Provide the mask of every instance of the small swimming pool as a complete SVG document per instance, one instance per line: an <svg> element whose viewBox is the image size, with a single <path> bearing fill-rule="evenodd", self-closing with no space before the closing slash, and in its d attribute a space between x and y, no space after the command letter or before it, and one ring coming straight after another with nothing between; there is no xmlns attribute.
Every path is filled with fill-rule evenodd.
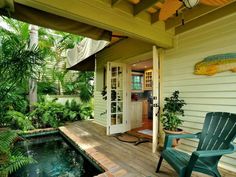
<svg viewBox="0 0 236 177"><path fill-rule="evenodd" d="M87 157L76 149L65 139L58 133L54 134L45 136L38 136L29 138L25 141L18 143L17 145L25 155L29 155L33 157L38 163L32 164L25 166L13 174L10 175L10 177L91 177L99 174L103 172L101 168L100 168L95 164Z"/></svg>

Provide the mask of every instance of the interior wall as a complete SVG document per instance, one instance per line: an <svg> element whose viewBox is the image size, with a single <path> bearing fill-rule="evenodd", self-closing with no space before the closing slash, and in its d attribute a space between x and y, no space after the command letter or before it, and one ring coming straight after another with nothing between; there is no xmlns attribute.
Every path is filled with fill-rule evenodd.
<svg viewBox="0 0 236 177"><path fill-rule="evenodd" d="M184 107L185 115L182 119L185 121L182 127L185 131L194 132L199 132L202 128L205 115L208 112L215 111L236 113L236 73L229 71L218 73L212 76L200 75L194 75L194 66L197 62L202 61L205 57L216 54L220 54L233 52L236 53L236 12L234 14L193 30L184 33L175 37L175 46L173 49L167 50L165 52L163 64L163 86L162 84L163 95L162 102L164 102L164 97L170 96L173 91L178 90L180 91L180 96L186 101L187 105ZM225 156L221 159L221 165L230 170L236 171L236 153ZM183 140L179 148L185 151L190 152L194 150L197 145L197 141L188 139L187 140Z"/></svg>
<svg viewBox="0 0 236 177"><path fill-rule="evenodd" d="M104 126L106 126L106 114L104 114L106 111L106 101L102 98L101 93L105 84L104 83L104 72L106 67L106 63L109 61L119 62L120 63L124 63L135 62L135 60L138 60L138 56L136 59L135 57L152 51L152 45L148 43L142 42L138 40L127 38L103 50L97 54L96 59L96 65L95 69L96 73L95 76L95 80L94 105L95 105L94 112L94 116L95 122L96 122Z"/></svg>

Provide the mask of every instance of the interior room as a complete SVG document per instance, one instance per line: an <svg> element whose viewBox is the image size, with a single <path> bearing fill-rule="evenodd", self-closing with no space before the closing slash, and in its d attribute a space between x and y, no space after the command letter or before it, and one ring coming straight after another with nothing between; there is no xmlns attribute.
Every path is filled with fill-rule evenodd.
<svg viewBox="0 0 236 177"><path fill-rule="evenodd" d="M152 59L148 59L148 60L136 63L131 64L131 118L131 132L136 132L134 133L142 134L142 136L152 137L153 113L153 102L152 81L152 69L153 63Z"/></svg>

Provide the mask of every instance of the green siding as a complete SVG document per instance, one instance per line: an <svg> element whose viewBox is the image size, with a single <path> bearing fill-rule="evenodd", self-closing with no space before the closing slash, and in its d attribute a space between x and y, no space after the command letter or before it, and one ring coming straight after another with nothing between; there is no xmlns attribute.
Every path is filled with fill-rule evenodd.
<svg viewBox="0 0 236 177"><path fill-rule="evenodd" d="M169 96L173 91L178 90L180 91L180 96L186 101L184 123L182 127L184 130L192 132L197 132L201 130L206 112L217 111L224 111L236 113L236 74L230 71L219 73L213 76L208 76L194 75L194 66L197 62L202 61L205 57L216 54L225 53L231 53L236 52L236 20L235 22L236 14L235 14L204 26L184 33L175 37L175 48L168 50L166 50L163 63L163 97ZM221 161L222 166L232 170L236 171L236 153L224 156ZM190 152L196 147L197 142L192 140L183 140L180 149Z"/></svg>

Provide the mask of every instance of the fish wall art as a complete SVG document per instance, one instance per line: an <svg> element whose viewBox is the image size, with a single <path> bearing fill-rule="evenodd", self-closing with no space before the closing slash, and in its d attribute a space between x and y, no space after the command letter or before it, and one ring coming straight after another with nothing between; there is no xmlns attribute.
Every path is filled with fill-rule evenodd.
<svg viewBox="0 0 236 177"><path fill-rule="evenodd" d="M206 75L210 76L220 72L229 71L236 72L236 53L226 53L224 54L220 54L209 56L203 59L202 61L195 64L194 73L194 74L199 75Z"/></svg>

